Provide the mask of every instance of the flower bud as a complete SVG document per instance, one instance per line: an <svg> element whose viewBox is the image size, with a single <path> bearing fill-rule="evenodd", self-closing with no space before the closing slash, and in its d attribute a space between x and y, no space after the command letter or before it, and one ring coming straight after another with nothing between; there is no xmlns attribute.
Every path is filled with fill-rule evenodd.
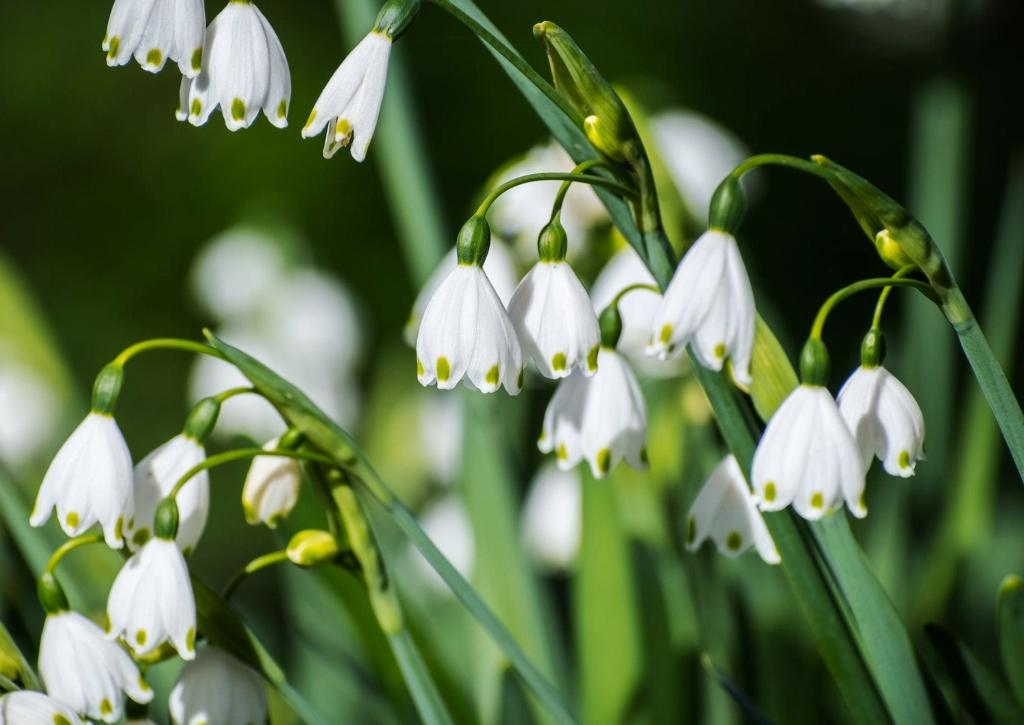
<svg viewBox="0 0 1024 725"><path fill-rule="evenodd" d="M216 424L222 404L215 398L209 397L201 400L192 408L186 420L183 430L184 435L199 443L205 443Z"/></svg>
<svg viewBox="0 0 1024 725"><path fill-rule="evenodd" d="M601 346L610 349L615 349L621 335L623 327L622 317L616 304L612 304L605 308L599 317L599 325L601 336Z"/></svg>
<svg viewBox="0 0 1024 725"><path fill-rule="evenodd" d="M584 132L591 144L603 155L613 160L621 162L626 160L625 154L621 144L614 134L613 130L607 122L602 122L598 116L591 114L584 119Z"/></svg>
<svg viewBox="0 0 1024 725"><path fill-rule="evenodd" d="M336 539L327 531L312 529L308 529L296 533L289 542L286 549L287 556L292 563L301 567L309 567L324 563L328 563L336 559L339 553L339 549Z"/></svg>
<svg viewBox="0 0 1024 725"><path fill-rule="evenodd" d="M913 260L907 255L893 237L888 229L884 229L875 236L875 245L881 259L890 267L896 270L914 264Z"/></svg>
<svg viewBox="0 0 1024 725"><path fill-rule="evenodd" d="M542 229L538 238L538 251L539 259L543 262L560 262L565 260L567 251L567 236L564 228L557 219L553 219Z"/></svg>
<svg viewBox="0 0 1024 725"><path fill-rule="evenodd" d="M820 339L811 338L807 340L801 352L800 361L801 384L812 386L826 386L829 374L829 358L827 348Z"/></svg>
<svg viewBox="0 0 1024 725"><path fill-rule="evenodd" d="M380 33L393 40L399 38L417 16L421 6L421 0L388 0L383 6L378 14L372 32Z"/></svg>
<svg viewBox="0 0 1024 725"><path fill-rule="evenodd" d="M465 223L459 232L456 245L458 262L461 265L469 265L482 266L487 256L489 250L491 234L489 226L486 220L483 216L474 215Z"/></svg>
<svg viewBox="0 0 1024 725"><path fill-rule="evenodd" d="M872 327L868 332L863 339L861 347L861 363L864 368L875 368L880 366L884 361L886 350L886 343L884 335L880 329L876 327Z"/></svg>
<svg viewBox="0 0 1024 725"><path fill-rule="evenodd" d="M101 370L94 383L92 402L92 412L108 415L112 415L122 387L124 374L122 365L118 363L110 363Z"/></svg>
<svg viewBox="0 0 1024 725"><path fill-rule="evenodd" d="M747 204L745 191L739 179L731 175L725 178L717 188L712 197L709 210L709 228L719 230L734 235L745 216Z"/></svg>
<svg viewBox="0 0 1024 725"><path fill-rule="evenodd" d="M165 498L161 501L157 507L154 518L154 533L157 538L169 541L173 541L176 537L179 523L179 510L173 495Z"/></svg>

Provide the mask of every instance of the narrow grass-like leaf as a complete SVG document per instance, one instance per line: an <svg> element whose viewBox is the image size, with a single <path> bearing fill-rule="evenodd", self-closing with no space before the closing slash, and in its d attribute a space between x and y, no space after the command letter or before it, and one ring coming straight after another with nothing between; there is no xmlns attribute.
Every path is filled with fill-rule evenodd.
<svg viewBox="0 0 1024 725"><path fill-rule="evenodd" d="M1000 587L998 598L1000 652L1004 672L1018 703L1024 706L1024 581L1016 575L1006 576Z"/></svg>
<svg viewBox="0 0 1024 725"><path fill-rule="evenodd" d="M387 636L420 715L427 725L446 725L452 722L421 656L407 630L404 628Z"/></svg>
<svg viewBox="0 0 1024 725"><path fill-rule="evenodd" d="M34 670L11 636L4 624L0 620L0 673L11 680L19 680L26 689L40 689L40 682Z"/></svg>
<svg viewBox="0 0 1024 725"><path fill-rule="evenodd" d="M761 419L767 421L799 382L796 373L788 363L788 359L784 350L767 323L758 315L756 319L755 336L751 362L751 377L750 396L754 407ZM785 366L778 361L786 361Z"/></svg>
<svg viewBox="0 0 1024 725"><path fill-rule="evenodd" d="M720 686L735 702L743 712L746 721L758 725L768 725L769 721L757 708L751 700L733 680L728 674L714 663L710 656L705 653L701 657L701 664L704 670L712 680Z"/></svg>

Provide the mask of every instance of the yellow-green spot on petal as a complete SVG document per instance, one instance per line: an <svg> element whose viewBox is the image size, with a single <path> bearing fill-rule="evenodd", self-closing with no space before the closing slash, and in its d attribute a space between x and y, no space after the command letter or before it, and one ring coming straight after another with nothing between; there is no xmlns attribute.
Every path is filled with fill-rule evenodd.
<svg viewBox="0 0 1024 725"><path fill-rule="evenodd" d="M588 369L592 372L597 370L598 364L599 346L595 345L588 353L586 358Z"/></svg>
<svg viewBox="0 0 1024 725"><path fill-rule="evenodd" d="M547 436L547 431L546 429L542 429L541 433L538 439L538 442L541 443L546 440Z"/></svg>
<svg viewBox="0 0 1024 725"><path fill-rule="evenodd" d="M147 638L147 634L145 630L141 629L137 631L135 639L139 646L144 646L146 642Z"/></svg>
<svg viewBox="0 0 1024 725"><path fill-rule="evenodd" d="M182 551L182 556L185 558L189 558L192 552L192 548L190 547L185 547Z"/></svg>
<svg viewBox="0 0 1024 725"><path fill-rule="evenodd" d="M338 119L335 130L335 140L339 142L349 137L352 133L352 127L350 123L347 119Z"/></svg>
<svg viewBox="0 0 1024 725"><path fill-rule="evenodd" d="M246 105L240 98L236 98L232 101L231 108L231 115L234 120L240 122L244 120L246 113Z"/></svg>
<svg viewBox="0 0 1024 725"><path fill-rule="evenodd" d="M769 482L765 484L763 496L765 501L769 503L775 501L777 494L777 490L776 486L774 482Z"/></svg>
<svg viewBox="0 0 1024 725"><path fill-rule="evenodd" d="M310 114L305 124L304 129L310 128L314 123L318 115L316 110L314 109Z"/></svg>
<svg viewBox="0 0 1024 725"><path fill-rule="evenodd" d="M486 372L485 381L490 385L497 386L499 382L500 376L499 366L495 364Z"/></svg>
<svg viewBox="0 0 1024 725"><path fill-rule="evenodd" d="M150 539L150 533L148 528L141 528L132 535L132 542L137 548L142 546Z"/></svg>
<svg viewBox="0 0 1024 725"><path fill-rule="evenodd" d="M715 357L722 360L725 356L726 350L724 343L718 343L714 348L713 352Z"/></svg>
<svg viewBox="0 0 1024 725"><path fill-rule="evenodd" d="M696 540L697 532L697 526L695 518L691 516L688 520L688 524L687 543L692 544Z"/></svg>
<svg viewBox="0 0 1024 725"><path fill-rule="evenodd" d="M279 104L276 111L278 119L284 119L287 115L287 100L282 99Z"/></svg>
<svg viewBox="0 0 1024 725"><path fill-rule="evenodd" d="M55 714L53 719L54 725L72 725L70 721L61 714Z"/></svg>
<svg viewBox="0 0 1024 725"><path fill-rule="evenodd" d="M143 692L147 692L151 689L142 676L140 675L139 679L138 684L139 689Z"/></svg>
<svg viewBox="0 0 1024 725"><path fill-rule="evenodd" d="M196 632L194 627L191 627L188 631L186 635L186 649L190 652L194 651L195 645Z"/></svg>
<svg viewBox="0 0 1024 725"><path fill-rule="evenodd" d="M557 372L565 371L567 360L565 353L559 352L554 355L551 360L552 369Z"/></svg>
<svg viewBox="0 0 1024 725"><path fill-rule="evenodd" d="M104 632L108 634L111 632L112 624L110 619L109 614L105 614Z"/></svg>
<svg viewBox="0 0 1024 725"><path fill-rule="evenodd" d="M147 65L154 66L159 66L163 60L163 54L159 49L153 48L148 51L146 58Z"/></svg>
<svg viewBox="0 0 1024 725"><path fill-rule="evenodd" d="M522 369L521 368L517 377L517 388L521 389L524 384L525 368Z"/></svg>
<svg viewBox="0 0 1024 725"><path fill-rule="evenodd" d="M66 523L69 528L76 528L80 522L80 518L78 512L69 512L65 518Z"/></svg>
<svg viewBox="0 0 1024 725"><path fill-rule="evenodd" d="M196 98L192 100L190 107L190 115L194 117L198 117L202 111L202 104L200 99Z"/></svg>
<svg viewBox="0 0 1024 725"><path fill-rule="evenodd" d="M112 704L109 699L103 698L100 704L99 708L102 715L105 716L112 714L113 710Z"/></svg>
<svg viewBox="0 0 1024 725"><path fill-rule="evenodd" d="M204 48L200 47L195 49L191 57L190 65L193 70L197 71L201 70L203 54L203 49Z"/></svg>
<svg viewBox="0 0 1024 725"><path fill-rule="evenodd" d="M563 461L567 460L568 456L567 450L565 444L559 444L556 450L556 458Z"/></svg>
<svg viewBox="0 0 1024 725"><path fill-rule="evenodd" d="M811 496L810 503L811 507L815 509L819 509L823 508L824 502L823 494L820 492L816 492Z"/></svg>
<svg viewBox="0 0 1024 725"><path fill-rule="evenodd" d="M864 493L862 492L858 500L858 504L861 510L866 511L867 507L866 506L866 498Z"/></svg>
<svg viewBox="0 0 1024 725"><path fill-rule="evenodd" d="M728 534L726 541L726 545L729 550L734 552L740 549L743 541L740 533L736 531L733 531Z"/></svg>
<svg viewBox="0 0 1024 725"><path fill-rule="evenodd" d="M899 466L902 468L908 468L910 464L910 455L908 451L904 450L900 452L898 460Z"/></svg>
<svg viewBox="0 0 1024 725"><path fill-rule="evenodd" d="M122 539L123 537L124 521L123 516L119 516L115 523L115 535L118 540Z"/></svg>
<svg viewBox="0 0 1024 725"><path fill-rule="evenodd" d="M435 366L437 380L440 382L447 382L451 373L451 367L449 362L446 357L442 356L437 358Z"/></svg>
<svg viewBox="0 0 1024 725"><path fill-rule="evenodd" d="M107 58L113 60L117 56L120 44L120 37L116 35L109 39Z"/></svg>
<svg viewBox="0 0 1024 725"><path fill-rule="evenodd" d="M425 373L425 368L423 362L417 358L416 363L416 367L417 377L422 377Z"/></svg>
<svg viewBox="0 0 1024 725"><path fill-rule="evenodd" d="M602 473L608 473L611 467L611 452L609 448L603 448L598 451L596 458L596 463L598 470Z"/></svg>
<svg viewBox="0 0 1024 725"><path fill-rule="evenodd" d="M659 335L659 339L661 343L667 344L671 338L673 331L673 326L670 324L666 324L662 326Z"/></svg>

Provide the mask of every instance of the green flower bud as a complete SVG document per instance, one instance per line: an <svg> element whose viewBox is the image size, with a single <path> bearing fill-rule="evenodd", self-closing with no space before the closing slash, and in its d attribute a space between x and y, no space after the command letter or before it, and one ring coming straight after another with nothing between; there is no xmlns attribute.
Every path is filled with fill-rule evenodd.
<svg viewBox="0 0 1024 725"><path fill-rule="evenodd" d="M613 130L608 122L602 122L598 116L591 114L584 119L584 132L591 144L603 155L615 161L621 162L626 160L625 152L623 146L615 135Z"/></svg>
<svg viewBox="0 0 1024 725"><path fill-rule="evenodd" d="M745 215L747 207L746 193L739 179L731 175L723 180L717 188L711 200L709 210L709 228L716 229L735 235Z"/></svg>
<svg viewBox="0 0 1024 725"><path fill-rule="evenodd" d="M611 349L615 349L621 335L623 327L622 318L617 306L613 304L605 308L601 313L599 317L599 325L601 337L601 346Z"/></svg>
<svg viewBox="0 0 1024 725"><path fill-rule="evenodd" d="M800 358L800 371L801 383L814 386L823 386L827 384L829 373L829 355L826 347L820 339L811 338L807 340L802 350Z"/></svg>
<svg viewBox="0 0 1024 725"><path fill-rule="evenodd" d="M221 403L212 396L199 401L190 411L183 429L185 435L200 443L204 443L212 432L214 428L221 409Z"/></svg>
<svg viewBox="0 0 1024 725"><path fill-rule="evenodd" d="M388 0L378 14L372 32L380 33L393 40L399 38L418 15L421 5L421 0Z"/></svg>
<svg viewBox="0 0 1024 725"><path fill-rule="evenodd" d="M305 436L303 432L294 428L290 428L280 438L278 442L277 448L281 450L296 450L305 441Z"/></svg>
<svg viewBox="0 0 1024 725"><path fill-rule="evenodd" d="M156 537L164 540L171 541L175 539L177 533L179 522L179 510L176 502L174 496L168 496L159 503L156 510L154 520L154 533Z"/></svg>
<svg viewBox="0 0 1024 725"><path fill-rule="evenodd" d="M324 563L328 563L336 559L340 552L336 539L328 531L309 529L296 533L289 542L286 549L287 556L292 563L301 567L309 567Z"/></svg>
<svg viewBox="0 0 1024 725"><path fill-rule="evenodd" d="M488 254L491 236L489 225L485 218L474 214L462 227L458 235L456 247L457 251L458 263L462 265L471 265L482 266Z"/></svg>
<svg viewBox="0 0 1024 725"><path fill-rule="evenodd" d="M567 251L567 235L559 220L553 218L542 230L538 238L538 254L541 262L560 262L565 260Z"/></svg>
<svg viewBox="0 0 1024 725"><path fill-rule="evenodd" d="M110 363L103 368L97 376L94 383L92 401L92 411L105 415L113 415L123 382L124 373L122 365L115 363Z"/></svg>
<svg viewBox="0 0 1024 725"><path fill-rule="evenodd" d="M863 339L861 347L861 363L863 367L870 368L874 368L880 366L884 361L886 350L886 343L884 335L880 329L876 327L872 327L868 332Z"/></svg>
<svg viewBox="0 0 1024 725"><path fill-rule="evenodd" d="M892 236L888 229L884 229L875 236L875 245L881 259L890 267L896 270L914 264L913 260L908 256Z"/></svg>
<svg viewBox="0 0 1024 725"><path fill-rule="evenodd" d="M37 593L40 603L47 614L56 614L70 609L63 589L53 574L49 572L44 572L37 582Z"/></svg>

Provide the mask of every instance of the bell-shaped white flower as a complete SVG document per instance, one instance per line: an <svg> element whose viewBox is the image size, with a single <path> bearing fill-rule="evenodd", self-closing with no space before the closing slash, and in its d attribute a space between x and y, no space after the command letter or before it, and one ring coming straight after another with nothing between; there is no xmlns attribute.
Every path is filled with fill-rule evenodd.
<svg viewBox="0 0 1024 725"><path fill-rule="evenodd" d="M50 696L30 690L19 690L0 696L0 725L85 725L84 721L65 703Z"/></svg>
<svg viewBox="0 0 1024 725"><path fill-rule="evenodd" d="M274 529L279 522L289 514L297 502L301 485L301 474L298 460L281 456L256 456L252 461L243 486L242 495L242 504L247 523L251 525L262 523ZM278 446L280 438L276 438L269 441L263 446L263 450L275 450Z"/></svg>
<svg viewBox="0 0 1024 725"><path fill-rule="evenodd" d="M881 460L887 473L901 477L914 476L916 462L924 458L925 423L920 408L909 390L882 365L872 367L860 366L852 373L839 392L838 403L841 414L856 438L866 471L874 455Z"/></svg>
<svg viewBox="0 0 1024 725"><path fill-rule="evenodd" d="M133 513L131 456L117 423L111 415L91 412L64 443L51 463L40 487L30 520L31 526L40 526L48 520L52 510L55 506L60 524L68 536L76 536L98 521L102 526L107 544L113 548L119 548L123 544L122 531L125 522Z"/></svg>
<svg viewBox="0 0 1024 725"><path fill-rule="evenodd" d="M193 592L186 562L175 542L158 535L149 540L125 562L114 581L108 598L107 611L109 621L108 638L113 639L121 636L137 656L141 656L151 652L166 641L170 642L182 658L189 660L195 658L196 610Z"/></svg>
<svg viewBox="0 0 1024 725"><path fill-rule="evenodd" d="M205 9L203 0L115 0L109 19L102 47L107 54L107 64L112 67L127 64L133 55L143 69L155 73L161 70L168 59L177 63L180 71L186 78L195 77L201 69L205 26Z"/></svg>
<svg viewBox="0 0 1024 725"><path fill-rule="evenodd" d="M599 351L597 372L590 378L578 372L561 381L545 412L543 427L537 446L543 453L555 452L558 467L567 471L585 458L589 463L594 476L601 479L623 458L634 468L647 468L646 437L646 412L644 400L635 375L626 360L613 349L602 345Z"/></svg>
<svg viewBox="0 0 1024 725"><path fill-rule="evenodd" d="M339 149L351 144L351 156L357 161L363 161L372 138L379 115L385 88L392 41L384 32L372 31L356 45L335 72L318 98L302 132L303 138L315 137L327 128L323 156L330 159Z"/></svg>
<svg viewBox="0 0 1024 725"><path fill-rule="evenodd" d="M200 648L194 660L185 664L169 697L169 711L172 721L177 725L247 725L267 722L268 708L265 689L261 676L254 670L219 648L206 644Z"/></svg>
<svg viewBox="0 0 1024 725"><path fill-rule="evenodd" d="M487 257L483 264L483 269L503 305L508 305L515 290L519 279L513 254L507 244L498 239L492 239ZM407 343L415 347L422 317L428 303L442 283L458 265L456 249L452 248L434 270L418 294L404 330L404 336Z"/></svg>
<svg viewBox="0 0 1024 725"><path fill-rule="evenodd" d="M478 265L460 263L446 278L432 296L425 309L416 344L418 381L424 386L433 384L442 389L453 389L464 377L470 386L486 393L495 392L502 384L510 394L517 394L523 386L523 367L521 347L513 325L505 308L483 269Z"/></svg>
<svg viewBox="0 0 1024 725"><path fill-rule="evenodd" d="M536 562L545 569L553 571L569 570L575 562L579 549L582 523L582 484L578 471L563 471L553 465L545 464L535 476L524 502L522 517L523 543Z"/></svg>
<svg viewBox="0 0 1024 725"><path fill-rule="evenodd" d="M117 643L109 641L98 626L77 612L65 610L47 616L42 632L39 654L39 671L50 695L69 705L77 712L91 719L111 723L119 721L123 711L124 693L139 703L147 703L153 698L153 692L141 677L139 670L130 656Z"/></svg>
<svg viewBox="0 0 1024 725"><path fill-rule="evenodd" d="M546 377L554 379L567 377L575 368L589 376L596 372L600 334L596 317L587 292L568 263L561 261L539 261L521 281L507 308L523 347L540 372Z"/></svg>
<svg viewBox="0 0 1024 725"><path fill-rule="evenodd" d="M152 537L155 511L160 502L168 495L183 475L206 458L205 447L190 435L179 434L145 456L136 466L134 472L134 489L135 509L134 516L129 520L127 529L129 549L135 551ZM194 550L204 531L209 511L209 477L205 470L189 479L176 498L180 514L179 525L175 540L180 549L186 554Z"/></svg>
<svg viewBox="0 0 1024 725"><path fill-rule="evenodd" d="M727 232L711 229L704 233L687 252L679 264L665 293L662 305L654 319L647 352L664 358L674 356L690 344L699 362L706 367L719 371L727 357L731 360L733 377L743 386L751 383L749 368L753 345L756 316L752 290L735 238Z"/></svg>
<svg viewBox="0 0 1024 725"><path fill-rule="evenodd" d="M778 564L781 559L760 512L757 508L757 501L747 484L736 458L730 454L717 466L706 481L692 504L688 518L687 550L696 551L707 538L711 538L715 543L719 552L733 558L753 547L767 564Z"/></svg>
<svg viewBox="0 0 1024 725"><path fill-rule="evenodd" d="M207 29L201 72L192 81L182 80L189 85L187 104L180 104L177 117L196 126L204 124L219 105L228 130L234 131L251 126L261 108L269 121L278 128L286 128L291 89L290 71L284 51L273 28L259 9L249 0L230 0L227 6L216 16Z"/></svg>
<svg viewBox="0 0 1024 725"><path fill-rule="evenodd" d="M867 514L864 498L865 476L858 447L830 392L824 386L801 384L788 396L769 421L756 450L752 466L752 484L761 510L770 511L780 510L791 504L800 515L811 520L819 519L844 500L853 515L862 518Z"/></svg>

